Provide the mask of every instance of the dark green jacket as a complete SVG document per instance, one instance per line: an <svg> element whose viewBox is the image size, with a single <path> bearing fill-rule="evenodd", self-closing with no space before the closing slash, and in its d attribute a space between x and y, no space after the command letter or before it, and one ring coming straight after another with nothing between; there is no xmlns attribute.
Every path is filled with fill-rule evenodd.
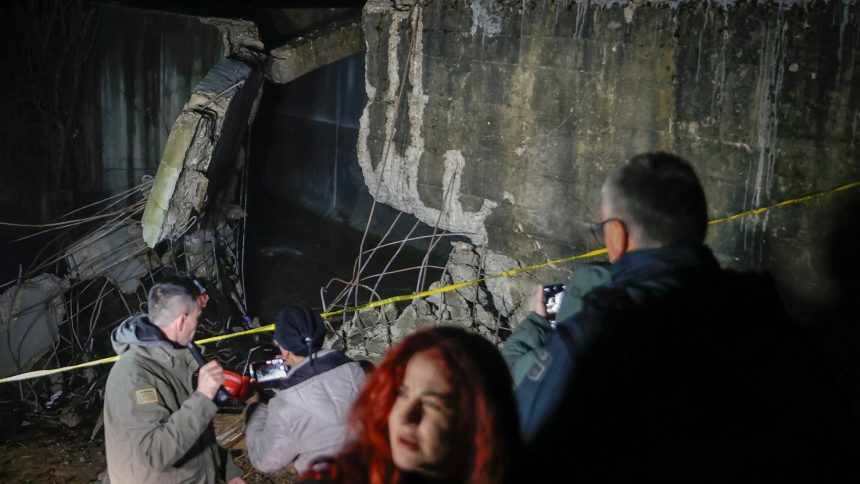
<svg viewBox="0 0 860 484"><path fill-rule="evenodd" d="M519 384L528 372L541 357L541 350L549 336L554 331L547 319L531 311L505 342L501 350L502 355L511 372L515 387ZM610 269L608 264L585 264L575 270L566 287L561 306L556 317L556 321L562 321L576 313L582 308L582 297L594 288L610 282Z"/></svg>
<svg viewBox="0 0 860 484"><path fill-rule="evenodd" d="M189 351L164 340L160 331L142 315L125 320L112 334L112 343L120 358L111 370L106 383L104 409L105 443L109 479L112 484L131 483L216 483L223 479L228 480L241 475L241 471L218 445L211 421L217 412L217 407L210 398L192 389L193 373L199 368Z"/></svg>

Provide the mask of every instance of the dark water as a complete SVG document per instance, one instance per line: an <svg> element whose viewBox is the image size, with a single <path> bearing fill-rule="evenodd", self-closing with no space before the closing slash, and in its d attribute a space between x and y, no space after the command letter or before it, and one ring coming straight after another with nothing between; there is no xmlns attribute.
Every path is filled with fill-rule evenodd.
<svg viewBox="0 0 860 484"><path fill-rule="evenodd" d="M245 279L248 289L249 311L264 323L272 322L277 312L287 305L304 304L322 312L320 289L334 277L349 281L362 238L362 233L346 224L324 218L284 199L257 194L249 216ZM412 293L416 289L418 271L414 270L385 276L377 289L381 297ZM419 266L426 251L406 245L390 266L389 271ZM396 245L379 250L363 273L367 277L380 273L396 251ZM430 265L444 265L445 254L450 246L446 239L439 243ZM332 282L327 295L327 305L342 290L344 283ZM379 237L369 235L365 244L365 250L372 248L380 241ZM426 284L438 279L440 270L430 270ZM361 290L360 302L368 301L369 291ZM376 282L373 278L362 283L372 287ZM422 233L427 233L430 229L424 225ZM387 239L392 242L398 239Z"/></svg>

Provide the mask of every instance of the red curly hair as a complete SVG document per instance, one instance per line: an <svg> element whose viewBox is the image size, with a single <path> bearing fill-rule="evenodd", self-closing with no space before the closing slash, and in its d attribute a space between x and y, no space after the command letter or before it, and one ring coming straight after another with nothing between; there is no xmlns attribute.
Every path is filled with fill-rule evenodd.
<svg viewBox="0 0 860 484"><path fill-rule="evenodd" d="M520 437L517 413L510 374L496 347L482 337L454 327L437 327L415 332L403 340L387 354L384 360L368 377L351 411L349 423L355 439L338 456L312 468L299 480L379 484L404 482L408 477L394 466L389 438L388 419L404 377L407 364L417 353L424 352L442 365L457 398L455 425L451 437L451 458L456 460L448 463L447 467L455 469L456 481L487 484L511 482L514 478L513 465L520 453Z"/></svg>

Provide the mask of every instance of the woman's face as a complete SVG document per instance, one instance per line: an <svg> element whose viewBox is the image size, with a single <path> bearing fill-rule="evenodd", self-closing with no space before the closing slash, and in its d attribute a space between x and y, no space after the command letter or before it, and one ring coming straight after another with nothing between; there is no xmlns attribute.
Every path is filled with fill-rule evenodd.
<svg viewBox="0 0 860 484"><path fill-rule="evenodd" d="M444 476L444 465L449 454L449 432L452 428L455 416L454 405L455 398L447 378L447 370L436 360L430 357L425 352L415 353L408 363L403 381L394 404L389 415L389 437L394 463L400 470L434 476Z"/></svg>

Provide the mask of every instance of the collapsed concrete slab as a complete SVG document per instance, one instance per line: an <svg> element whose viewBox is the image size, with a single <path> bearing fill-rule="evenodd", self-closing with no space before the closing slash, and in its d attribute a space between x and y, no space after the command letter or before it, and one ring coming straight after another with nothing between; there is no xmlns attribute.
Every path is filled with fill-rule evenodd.
<svg viewBox="0 0 860 484"><path fill-rule="evenodd" d="M335 22L321 29L309 33L297 38L282 46L272 50L266 66L266 74L275 84L285 84L305 74L321 67L365 50L365 39L359 20L352 20Z"/></svg>
<svg viewBox="0 0 860 484"><path fill-rule="evenodd" d="M149 250L145 245L141 236L142 230L140 223L133 220L127 220L122 222L105 224L93 233L72 245L66 252L66 260L70 269L70 277L74 279L91 280L104 276L113 282L122 293L129 294L135 292L140 284L140 279L158 264L157 259L150 257Z"/></svg>
<svg viewBox="0 0 860 484"><path fill-rule="evenodd" d="M0 295L0 378L30 370L37 361L53 347L58 335L58 327L64 320L66 315L65 298L63 294L69 287L68 281L49 274L43 274L10 288Z"/></svg>
<svg viewBox="0 0 860 484"><path fill-rule="evenodd" d="M245 62L231 59L223 59L197 85L171 130L143 217L143 239L150 248L163 240L177 238L195 223L209 199L215 199L219 191L218 177L235 165L235 159L242 136L250 121L262 82L261 70Z"/></svg>

